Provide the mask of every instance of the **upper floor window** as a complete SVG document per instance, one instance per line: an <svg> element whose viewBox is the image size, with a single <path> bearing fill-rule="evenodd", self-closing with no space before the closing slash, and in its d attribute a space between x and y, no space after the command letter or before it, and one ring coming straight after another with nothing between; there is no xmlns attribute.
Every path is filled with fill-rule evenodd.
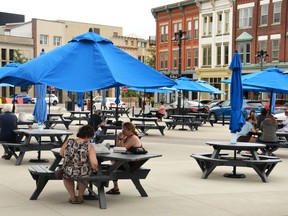
<svg viewBox="0 0 288 216"><path fill-rule="evenodd" d="M216 57L217 57L216 61L216 65L219 66L221 65L221 55L222 57L221 52L221 45L216 45L216 53L217 51L216 55L217 53Z"/></svg>
<svg viewBox="0 0 288 216"><path fill-rule="evenodd" d="M279 2L274 2L273 5L273 23L280 23L281 15L281 1L277 1Z"/></svg>
<svg viewBox="0 0 288 216"><path fill-rule="evenodd" d="M168 51L162 51L164 52L160 52L160 69L167 69L168 67Z"/></svg>
<svg viewBox="0 0 288 216"><path fill-rule="evenodd" d="M168 25L161 25L160 28L160 42L163 43L167 43L168 41Z"/></svg>
<svg viewBox="0 0 288 216"><path fill-rule="evenodd" d="M230 28L229 25L229 20L230 20L229 16L230 12L228 11L226 11L225 14L225 20L224 29L224 33L229 33Z"/></svg>
<svg viewBox="0 0 288 216"><path fill-rule="evenodd" d="M133 48L134 44L134 41L131 41L131 45Z"/></svg>
<svg viewBox="0 0 288 216"><path fill-rule="evenodd" d="M211 46L207 46L203 47L203 57L202 55L203 59L203 66L211 66Z"/></svg>
<svg viewBox="0 0 288 216"><path fill-rule="evenodd" d="M194 48L194 52L193 50L194 54L194 67L197 67L198 65L198 48Z"/></svg>
<svg viewBox="0 0 288 216"><path fill-rule="evenodd" d="M187 22L187 35L190 39L192 36L192 21L190 20L188 21Z"/></svg>
<svg viewBox="0 0 288 216"><path fill-rule="evenodd" d="M267 25L268 23L268 4L265 4L261 5L261 10L260 21L260 25Z"/></svg>
<svg viewBox="0 0 288 216"><path fill-rule="evenodd" d="M229 44L224 44L224 65L228 65L229 63Z"/></svg>
<svg viewBox="0 0 288 216"><path fill-rule="evenodd" d="M196 20L194 20L194 37L195 39L199 37L199 28L198 19Z"/></svg>
<svg viewBox="0 0 288 216"><path fill-rule="evenodd" d="M53 39L53 45L56 46L61 46L62 45L61 42L61 37L57 36L54 36Z"/></svg>
<svg viewBox="0 0 288 216"><path fill-rule="evenodd" d="M187 53L186 57L187 56L186 60L187 58L186 67L187 68L191 68L191 49L187 49L186 51Z"/></svg>
<svg viewBox="0 0 288 216"><path fill-rule="evenodd" d="M178 66L178 50L174 50L173 53L173 68L177 68Z"/></svg>
<svg viewBox="0 0 288 216"><path fill-rule="evenodd" d="M279 56L280 40L278 39L275 39L271 40L271 60L272 62L279 61Z"/></svg>
<svg viewBox="0 0 288 216"><path fill-rule="evenodd" d="M213 19L212 15L208 15L210 16L204 16L203 19L203 36L211 36L212 32Z"/></svg>
<svg viewBox="0 0 288 216"><path fill-rule="evenodd" d="M239 28L247 28L252 26L252 9L254 8L250 7L247 7L249 8L243 8L239 9Z"/></svg>
<svg viewBox="0 0 288 216"><path fill-rule="evenodd" d="M222 13L218 14L217 15L217 34L221 34L222 32L222 21L223 17Z"/></svg>
<svg viewBox="0 0 288 216"><path fill-rule="evenodd" d="M48 45L48 35L42 35L41 33L40 38L40 45Z"/></svg>
<svg viewBox="0 0 288 216"><path fill-rule="evenodd" d="M251 46L250 42L239 42L238 47L239 54L241 58L242 63L245 64L250 64L251 60Z"/></svg>
<svg viewBox="0 0 288 216"><path fill-rule="evenodd" d="M182 23L180 22L176 23L173 23L173 32L175 33L180 31L178 30L182 30Z"/></svg>

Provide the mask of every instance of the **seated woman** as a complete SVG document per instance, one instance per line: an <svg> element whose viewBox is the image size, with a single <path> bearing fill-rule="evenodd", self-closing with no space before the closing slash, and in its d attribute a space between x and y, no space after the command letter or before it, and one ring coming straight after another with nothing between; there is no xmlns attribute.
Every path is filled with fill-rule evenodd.
<svg viewBox="0 0 288 216"><path fill-rule="evenodd" d="M131 148L132 147L142 147L142 144L139 138L135 128L134 124L130 122L125 122L122 126L122 132L119 133L117 137L116 144L116 146L123 147L124 147L127 149ZM111 194L116 195L120 194L120 191L118 186L118 182L116 179L114 182L113 180L114 187L105 193L107 194Z"/></svg>
<svg viewBox="0 0 288 216"><path fill-rule="evenodd" d="M89 125L85 125L78 130L77 137L79 138L73 139L69 139L65 142L61 148L60 155L64 158L63 167L63 181L66 188L69 194L70 194L69 203L74 204L79 204L83 203L83 195L87 187L88 183L82 181L78 183L79 191L78 196L75 195L75 189L74 178L83 178L87 177L92 174L92 171L97 171L98 167L98 162L96 157L96 153L94 147L90 144L90 140L94 135L94 131L93 127Z"/></svg>
<svg viewBox="0 0 288 216"><path fill-rule="evenodd" d="M237 138L237 142L256 142L256 138L252 136L253 135L249 132L256 133L256 129L254 127L252 123L253 123L253 119L251 117L247 117L246 120L245 125L244 125L239 133L237 133L236 138Z"/></svg>
<svg viewBox="0 0 288 216"><path fill-rule="evenodd" d="M259 142L266 143L277 144L279 141L277 136L276 135L277 127L278 129L277 123L275 117L269 114L267 114L266 118L263 120L260 126L260 129L262 132L261 136L259 137L257 141ZM280 146L273 146L268 148L267 153L265 149L261 149L261 151L264 153L262 154L266 154L274 156L272 152L276 151L279 147Z"/></svg>
<svg viewBox="0 0 288 216"><path fill-rule="evenodd" d="M257 119L255 115L255 110L252 109L249 114L248 117L251 117L252 121L252 124L256 129L257 125Z"/></svg>
<svg viewBox="0 0 288 216"><path fill-rule="evenodd" d="M157 114L156 112L156 116L160 122L161 120L162 122L162 118L165 116L166 112L166 107L164 106L164 102L162 101L160 101L160 103L158 107Z"/></svg>

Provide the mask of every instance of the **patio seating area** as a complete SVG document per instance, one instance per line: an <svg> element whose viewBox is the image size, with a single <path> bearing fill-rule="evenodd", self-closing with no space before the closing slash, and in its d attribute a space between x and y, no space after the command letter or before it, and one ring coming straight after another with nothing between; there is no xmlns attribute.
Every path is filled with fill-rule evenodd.
<svg viewBox="0 0 288 216"><path fill-rule="evenodd" d="M86 200L84 204L75 206L68 203L68 195L61 181L49 181L37 200L30 200L31 195L35 189L35 184L28 170L30 165L29 158L35 157L35 152L27 152L21 166L14 166L13 161L1 160L0 167L2 173L6 173L1 179L0 191L2 195L0 209L4 214L13 212L13 215L22 215L26 213L32 215L78 215L83 213L88 214L118 214L123 211L127 215L131 215L138 211L137 215L180 215L191 215L191 209L200 216L213 215L233 216L258 214L265 215L287 215L287 196L288 188L287 183L288 175L287 171L288 153L288 148L280 148L274 153L282 160L273 170L269 177L269 183L263 183L253 169L246 167L237 167L237 172L246 174L246 178L238 179L224 178L223 173L232 171L232 167L222 166L216 167L214 171L210 174L208 179L201 179L202 172L195 160L189 156L193 153L211 152L211 148L205 142L218 140L229 141L230 137L228 125L214 124L213 128L208 124L204 124L195 134L189 131L169 130L165 129L165 137L156 130L149 131L149 136L145 136L141 139L145 148L150 152L162 154L163 156L149 161L144 167L151 169L150 173L142 184L148 194L146 198L141 197L133 184L129 181L119 180L120 196L106 195L107 209L103 210L99 208L98 202ZM55 157L50 151L44 151L42 156L51 162L40 165L50 166ZM79 126L70 125L70 130L75 132ZM263 203L270 203L264 206ZM129 211L126 210L129 204Z"/></svg>

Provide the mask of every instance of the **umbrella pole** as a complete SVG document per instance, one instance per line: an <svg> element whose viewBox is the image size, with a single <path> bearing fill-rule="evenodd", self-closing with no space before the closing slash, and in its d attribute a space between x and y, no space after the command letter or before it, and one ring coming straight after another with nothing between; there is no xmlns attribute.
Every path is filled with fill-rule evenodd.
<svg viewBox="0 0 288 216"><path fill-rule="evenodd" d="M48 86L49 92L48 90L49 94L49 99L48 103L49 113L50 115L51 102L51 92L49 87Z"/></svg>
<svg viewBox="0 0 288 216"><path fill-rule="evenodd" d="M90 105L89 103L90 107L90 120L89 121L90 125L92 125L92 121L93 109L92 98L93 100L93 93L94 92L90 91Z"/></svg>
<svg viewBox="0 0 288 216"><path fill-rule="evenodd" d="M16 98L15 89L15 85L13 88L13 97L14 97L13 101L13 105L12 112L15 113L15 108Z"/></svg>
<svg viewBox="0 0 288 216"><path fill-rule="evenodd" d="M236 174L236 166L233 166L233 168L232 173L226 173L223 175L224 177L233 178L244 178L246 177L245 174ZM234 158L235 162L237 160L236 155L236 150L234 150Z"/></svg>

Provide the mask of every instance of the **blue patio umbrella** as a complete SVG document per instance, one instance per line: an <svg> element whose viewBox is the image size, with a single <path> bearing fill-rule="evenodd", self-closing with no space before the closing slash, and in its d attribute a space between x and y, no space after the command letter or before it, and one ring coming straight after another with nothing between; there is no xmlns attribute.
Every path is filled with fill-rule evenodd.
<svg viewBox="0 0 288 216"><path fill-rule="evenodd" d="M241 59L239 54L238 51L235 51L231 62L229 67L232 71L232 76L230 90L230 98L231 112L231 116L229 128L232 134L233 133L240 132L242 128L245 123L245 120L243 116L241 111L243 103L243 93L241 76L242 66Z"/></svg>
<svg viewBox="0 0 288 216"><path fill-rule="evenodd" d="M84 104L83 98L84 94L83 92L78 92L77 95L77 105L81 110Z"/></svg>
<svg viewBox="0 0 288 216"><path fill-rule="evenodd" d="M227 94L217 88L211 85L205 81L201 80L197 80L196 82L201 85L213 91L211 94Z"/></svg>
<svg viewBox="0 0 288 216"><path fill-rule="evenodd" d="M181 77L176 80L175 79L176 85L173 86L173 88L177 89L177 90L197 92L202 92L213 93L213 91L212 90L205 87L196 82L189 78L185 77ZM181 99L178 95L178 102L177 104L178 114L180 114ZM183 111L184 109L184 100L183 102Z"/></svg>
<svg viewBox="0 0 288 216"><path fill-rule="evenodd" d="M9 78L14 77L20 78L28 81L32 83L42 83L57 88L75 92L85 92L95 90L105 89L118 86L124 86L143 87L143 88L169 86L175 85L174 81L167 77L113 45L112 41L102 37L92 31L78 36L66 44L48 52L24 64L16 71L8 74L0 80L5 83ZM13 82L6 82L12 84Z"/></svg>
<svg viewBox="0 0 288 216"><path fill-rule="evenodd" d="M12 84L25 81L26 85L42 83L57 88L74 92L84 92L109 88L118 86L151 87L173 86L175 82L142 62L113 45L112 41L102 37L90 30L89 32L76 37L66 44L48 52L20 66L17 71L8 74L4 77L0 78L0 82L4 82Z"/></svg>
<svg viewBox="0 0 288 216"><path fill-rule="evenodd" d="M36 98L37 98L33 113L34 119L36 121L42 124L47 120L47 104L45 99L47 86L43 84L39 84L35 86L36 90Z"/></svg>
<svg viewBox="0 0 288 216"><path fill-rule="evenodd" d="M120 88L118 85L115 89L115 94L116 100L115 98L116 107L115 118L116 116L116 121L118 121L118 109L120 101Z"/></svg>

